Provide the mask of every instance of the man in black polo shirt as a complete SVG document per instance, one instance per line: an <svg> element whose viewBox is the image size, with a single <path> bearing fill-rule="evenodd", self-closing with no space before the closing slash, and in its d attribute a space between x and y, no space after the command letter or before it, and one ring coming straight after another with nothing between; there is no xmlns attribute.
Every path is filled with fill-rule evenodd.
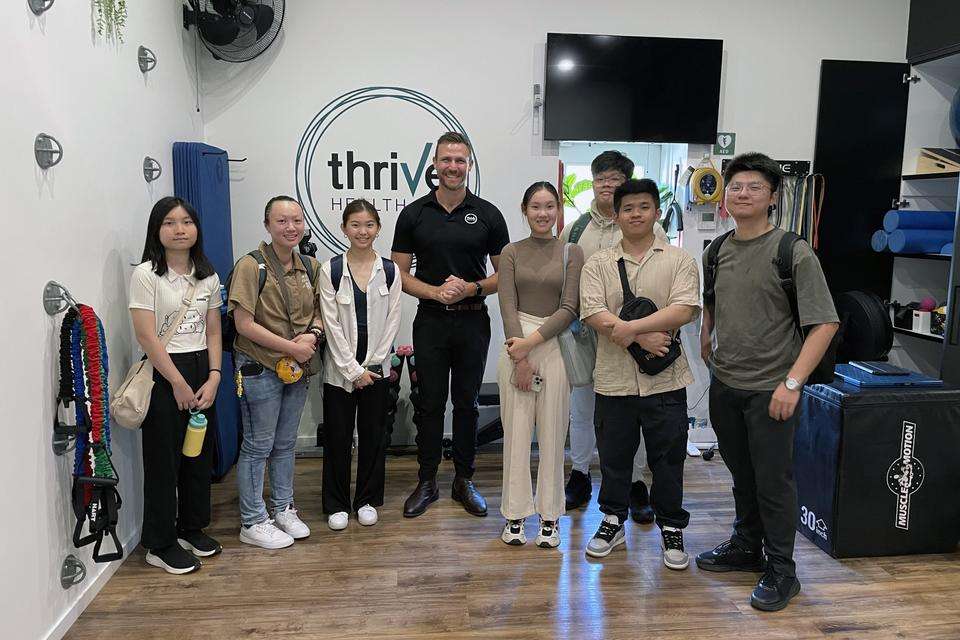
<svg viewBox="0 0 960 640"><path fill-rule="evenodd" d="M391 257L401 270L403 292L421 299L413 327L413 335L421 401L421 416L417 429L419 483L404 505L404 517L416 517L438 498L437 471L442 455L442 437L448 391L453 404L453 459L455 468L452 495L471 515L486 516L487 504L473 484L478 414L477 399L484 371L490 336L489 318L483 298L496 292L499 255L509 241L505 219L494 205L468 192L465 182L472 165L472 149L465 135L449 131L438 139L433 160L439 183L437 190L411 203L400 212L395 231ZM488 254L495 270L491 276L485 272ZM417 258L416 276L410 273L413 255Z"/></svg>

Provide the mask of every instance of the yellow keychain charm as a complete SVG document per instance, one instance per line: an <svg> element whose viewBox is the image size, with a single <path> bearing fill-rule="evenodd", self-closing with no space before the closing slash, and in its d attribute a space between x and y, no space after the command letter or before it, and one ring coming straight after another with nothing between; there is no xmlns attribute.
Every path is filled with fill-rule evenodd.
<svg viewBox="0 0 960 640"><path fill-rule="evenodd" d="M300 380L304 373L302 366L291 357L283 357L277 362L276 369L276 373L279 379L286 384L291 384Z"/></svg>

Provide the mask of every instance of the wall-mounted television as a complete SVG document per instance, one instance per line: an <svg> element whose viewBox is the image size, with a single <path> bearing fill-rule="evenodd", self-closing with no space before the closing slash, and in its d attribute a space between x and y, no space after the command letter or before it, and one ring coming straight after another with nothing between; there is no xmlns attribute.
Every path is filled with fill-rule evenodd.
<svg viewBox="0 0 960 640"><path fill-rule="evenodd" d="M550 140L609 141L695 143L714 143L717 135L723 40L548 33L547 38L544 107L544 138Z"/></svg>

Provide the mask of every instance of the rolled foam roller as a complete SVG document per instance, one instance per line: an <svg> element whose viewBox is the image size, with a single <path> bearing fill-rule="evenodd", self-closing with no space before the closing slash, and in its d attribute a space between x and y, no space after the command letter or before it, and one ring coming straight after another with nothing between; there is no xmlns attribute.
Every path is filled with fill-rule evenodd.
<svg viewBox="0 0 960 640"><path fill-rule="evenodd" d="M920 229L897 229L889 234L888 241L888 246L891 252L896 253L939 253L944 246L952 240L953 232L946 230Z"/></svg>
<svg viewBox="0 0 960 640"><path fill-rule="evenodd" d="M953 230L955 223L955 213L948 211L914 211L890 210L885 214L883 222L884 230L890 233L898 229L918 229Z"/></svg>
<svg viewBox="0 0 960 640"><path fill-rule="evenodd" d="M879 252L885 251L888 247L888 233L883 230L877 230L871 237L871 246L874 251Z"/></svg>

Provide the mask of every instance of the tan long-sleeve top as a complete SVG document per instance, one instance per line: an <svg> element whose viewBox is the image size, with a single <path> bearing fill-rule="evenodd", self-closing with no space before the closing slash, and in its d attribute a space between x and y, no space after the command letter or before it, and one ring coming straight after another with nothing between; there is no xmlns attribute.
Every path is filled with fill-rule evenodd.
<svg viewBox="0 0 960 640"><path fill-rule="evenodd" d="M506 338L523 337L518 311L548 320L538 330L545 341L557 335L578 317L580 273L584 263L583 251L579 246L571 244L568 250L567 265L563 264L563 242L556 238L528 238L505 246L500 258L498 294Z"/></svg>

